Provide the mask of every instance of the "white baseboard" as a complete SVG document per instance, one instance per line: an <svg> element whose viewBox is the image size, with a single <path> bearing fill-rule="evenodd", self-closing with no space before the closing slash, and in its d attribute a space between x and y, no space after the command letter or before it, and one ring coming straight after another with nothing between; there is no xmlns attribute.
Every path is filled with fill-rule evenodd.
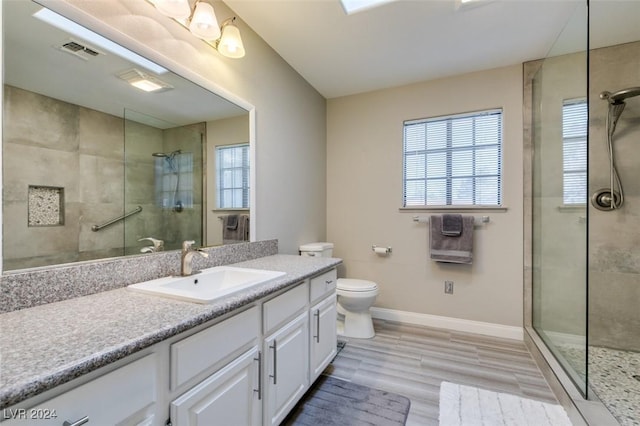
<svg viewBox="0 0 640 426"><path fill-rule="evenodd" d="M524 331L522 327L509 326L498 324L476 321L418 313L395 310L384 308L371 307L371 314L373 318L431 327L479 334L502 338L517 340L523 341Z"/></svg>

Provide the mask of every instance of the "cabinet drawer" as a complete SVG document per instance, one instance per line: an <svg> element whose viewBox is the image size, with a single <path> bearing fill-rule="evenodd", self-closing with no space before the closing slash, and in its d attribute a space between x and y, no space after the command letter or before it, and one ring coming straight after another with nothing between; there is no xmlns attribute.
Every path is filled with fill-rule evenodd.
<svg viewBox="0 0 640 426"><path fill-rule="evenodd" d="M37 406L25 411L25 416L35 414L43 417L33 417L33 424L44 425L61 425L66 421L72 423L84 418L88 418L88 424L128 424L144 424L154 418L152 409L157 399L156 390L156 357L152 354L117 369L89 382L64 393ZM30 424L26 419L32 417L16 417L1 424L4 426ZM5 409L5 416L10 411Z"/></svg>
<svg viewBox="0 0 640 426"><path fill-rule="evenodd" d="M311 289L310 298L312 302L323 296L328 293L333 291L336 289L337 281L337 273L335 268L318 276L311 278L310 283Z"/></svg>
<svg viewBox="0 0 640 426"><path fill-rule="evenodd" d="M293 316L304 308L308 302L309 288L308 282L304 282L296 287L269 301L264 304L264 334L268 333L276 327Z"/></svg>
<svg viewBox="0 0 640 426"><path fill-rule="evenodd" d="M245 349L256 342L259 334L259 307L254 307L221 322L171 345L171 391L175 389L229 357Z"/></svg>

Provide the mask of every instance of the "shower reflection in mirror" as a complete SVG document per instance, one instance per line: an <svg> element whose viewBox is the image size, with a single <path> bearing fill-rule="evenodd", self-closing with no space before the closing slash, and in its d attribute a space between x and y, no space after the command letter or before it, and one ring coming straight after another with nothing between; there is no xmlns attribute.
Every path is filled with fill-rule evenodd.
<svg viewBox="0 0 640 426"><path fill-rule="evenodd" d="M158 206L165 209L169 208L178 213L182 212L186 208L193 208L193 153L183 152L180 148L169 153L159 152L152 153L152 156L156 158L155 165L155 197Z"/></svg>

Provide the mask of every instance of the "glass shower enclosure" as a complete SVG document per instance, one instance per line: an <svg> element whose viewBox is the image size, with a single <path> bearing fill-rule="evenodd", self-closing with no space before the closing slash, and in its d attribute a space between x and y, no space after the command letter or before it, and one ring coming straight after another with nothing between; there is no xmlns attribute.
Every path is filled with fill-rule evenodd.
<svg viewBox="0 0 640 426"><path fill-rule="evenodd" d="M205 160L204 145L206 126L204 122L180 126L131 110L126 110L124 123L125 171L124 199L126 212L142 209L141 213L131 216L125 223L125 240L126 254L147 253L159 250L171 250L180 249L183 240L194 240L196 246L203 246L204 222L204 181L203 177Z"/></svg>
<svg viewBox="0 0 640 426"><path fill-rule="evenodd" d="M576 3L575 13L545 59L525 63L525 204L526 265L525 283L530 299L530 315L527 320L545 351L554 360L548 364L563 371L553 371L573 383L583 401L601 403L610 413L611 424L640 425L640 69L640 29L631 20L640 16L640 2L623 1L617 2L592 1Z"/></svg>

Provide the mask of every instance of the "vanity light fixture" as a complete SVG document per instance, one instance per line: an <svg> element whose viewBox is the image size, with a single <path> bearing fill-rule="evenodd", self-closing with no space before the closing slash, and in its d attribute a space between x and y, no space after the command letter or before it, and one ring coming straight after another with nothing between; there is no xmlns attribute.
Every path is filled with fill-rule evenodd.
<svg viewBox="0 0 640 426"><path fill-rule="evenodd" d="M127 82L131 85L146 92L158 92L173 89L173 86L152 75L143 72L134 68L125 71L118 74L118 77Z"/></svg>
<svg viewBox="0 0 640 426"><path fill-rule="evenodd" d="M221 34L221 30L218 24L213 7L208 3L200 1L196 5L194 12L189 24L189 29L193 35L204 40L216 40L220 38Z"/></svg>
<svg viewBox="0 0 640 426"><path fill-rule="evenodd" d="M205 41L216 49L221 55L231 58L241 58L245 55L245 51L238 27L234 23L235 17L225 20L219 27L213 6L205 0L197 0L193 9L188 0L148 0L163 14L172 18L190 30L193 35Z"/></svg>
<svg viewBox="0 0 640 426"><path fill-rule="evenodd" d="M234 23L236 18L234 17L224 21L221 27L221 37L216 42L216 49L224 56L231 58L241 58L245 56L245 50L242 41L239 29Z"/></svg>

